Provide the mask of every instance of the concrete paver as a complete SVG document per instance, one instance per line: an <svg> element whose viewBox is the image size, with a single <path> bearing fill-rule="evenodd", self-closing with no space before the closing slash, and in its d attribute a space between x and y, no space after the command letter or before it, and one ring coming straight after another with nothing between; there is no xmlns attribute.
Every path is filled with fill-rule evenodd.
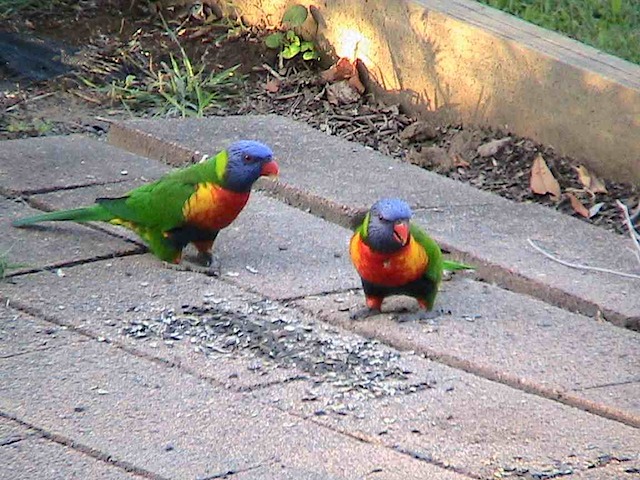
<svg viewBox="0 0 640 480"><path fill-rule="evenodd" d="M577 467L595 461L602 454L633 455L640 435L637 429L513 389L443 365L415 357L408 368L416 380L423 380L433 387L421 392L368 400L332 385L311 379L282 383L252 391L251 396L263 406L271 406L325 423L335 429L411 452L486 478L501 468L553 468L561 459ZM51 292L58 292L58 302L64 309L52 305L48 315L109 339L123 340L117 333L131 315L145 316L173 305L202 301L206 292L215 294L215 298L235 298L239 303L259 297L240 293L237 288L195 273L152 269L152 259L142 256L112 260L110 268L107 261L65 269L65 277L53 277L49 282L43 273L19 277L4 295L46 311ZM80 405L85 409L102 400L92 387L114 393L129 391L151 403L149 408L159 409L154 399L167 403L166 386L152 394L129 386L114 388L122 378L135 377L140 385L155 385L165 374L155 368L136 366L137 359L112 365L106 352L99 353L100 371L92 371L98 360L77 359L79 349L63 347L44 352L50 360L43 360L62 370L59 378L45 372L48 381L61 382L64 393L51 397L51 404L72 412L77 398L91 397ZM182 344L178 342L171 348L164 348L161 341L159 347L142 350L170 360L177 358L180 364L232 388L239 386L229 379L228 357L208 359L202 355L187 357L183 350L174 353ZM101 430L112 433L114 426L104 424L103 416L111 415L123 423L129 418L139 419L138 410L109 410L112 404L129 406L129 400L104 394L112 402L91 407L93 424L90 431ZM44 368L34 356L22 355L20 363L6 367L20 378L34 378ZM240 399L220 386L214 390L240 405L247 405L246 396ZM89 428L73 421L74 416L62 422L71 422L63 433L83 432ZM264 462L268 471L278 478L277 458ZM10 402L15 405L38 403L41 399L19 397ZM187 408L205 401L180 398ZM177 384L167 380L177 390L188 393L192 388ZM246 471L247 478L260 478L258 469ZM11 395L27 395L11 393L21 381L7 382ZM85 385L84 390L67 382L67 377ZM58 426L54 411L47 428ZM224 466L233 469L250 468L253 464ZM248 378L257 384L263 379L250 373ZM75 369L70 373L60 366L62 361ZM141 459L120 456L141 466ZM237 362L237 371L246 373L247 367ZM178 425L166 425L166 432L172 432ZM82 349L99 348L91 342ZM291 422L273 419L274 425ZM34 411L34 418L41 418L42 413ZM196 418L194 424L207 422ZM339 330L333 336L345 336ZM52 358L56 354L66 359ZM285 464L295 472L295 466Z"/></svg>
<svg viewBox="0 0 640 480"><path fill-rule="evenodd" d="M69 334L64 327L45 322L23 312L0 305L0 358L23 354L31 351L47 349L66 344L72 341L84 341L83 337Z"/></svg>
<svg viewBox="0 0 640 480"><path fill-rule="evenodd" d="M66 263L92 259L98 257L115 256L140 250L140 246L81 225L70 222L32 226L28 228L16 228L10 225L13 220L26 216L42 213L18 201L10 200L0 197L0 229L4 232L0 239L0 252L6 253L10 263L22 266L8 272L10 274L55 266Z"/></svg>
<svg viewBox="0 0 640 480"><path fill-rule="evenodd" d="M125 461L167 478L197 478L243 470L280 461L293 469L315 471L327 478L348 478L361 477L377 467L387 473L386 478L437 478L459 480L463 478L450 472L379 446L361 442L329 430L322 430L314 423L290 416L244 395L217 388L181 371L130 355L104 343L84 342L77 345L0 360L0 369L3 379L0 389L0 409L22 420L52 433L74 438L77 442L107 454L115 460ZM29 378L30 389L24 389L23 378ZM290 445L296 445L295 453Z"/></svg>
<svg viewBox="0 0 640 480"><path fill-rule="evenodd" d="M494 478L498 472L520 470L538 473L567 466L573 471L580 471L597 462L603 457L627 458L634 462L639 461L637 445L640 440L640 430L627 426L469 374L425 360L422 368L430 372L433 387L416 393L366 400L351 398L347 393L340 401L345 405L339 413L333 413L320 394L315 402L308 401L311 392L316 392L313 386L302 381L280 386L271 392L272 401L283 409L314 416L318 421L339 430L407 452L482 478ZM313 414L320 409L326 411L324 415Z"/></svg>
<svg viewBox="0 0 640 480"><path fill-rule="evenodd" d="M368 336L381 339L399 348L424 352L431 358L437 358L487 374L493 372L497 378L511 378L513 382L574 395L578 398L596 401L634 416L640 421L640 409L633 394L638 386L634 383L621 395L598 395L593 387L640 381L640 358L630 352L640 352L640 337L637 333L605 323L597 323L592 319L551 306L539 300L504 290L495 286L456 276L453 280L444 283L435 308L447 312L429 322L399 322L391 318L398 313L385 314L354 322L344 308L358 309L365 305L361 291L354 295L339 294L301 299L294 302L322 318ZM396 311L402 307L416 309L414 300L398 298L385 305L385 311Z"/></svg>
<svg viewBox="0 0 640 480"><path fill-rule="evenodd" d="M115 182L134 179L140 180L157 178L167 170L166 166L154 161L123 151L103 142L79 135L33 138L21 140L3 141L0 153L0 193L15 195L31 192L46 191L77 186Z"/></svg>
<svg viewBox="0 0 640 480"><path fill-rule="evenodd" d="M124 470L52 441L46 440L36 434L31 430L4 419L0 419L0 433L5 426L15 432L16 437L22 439L6 445L0 445L0 463L4 466L0 470L0 480L31 480L35 479L58 480L84 480L88 479L121 480L131 480L144 478L129 473Z"/></svg>
<svg viewBox="0 0 640 480"><path fill-rule="evenodd" d="M592 315L600 308L609 320L621 325L636 325L640 314L640 300L631 293L639 281L578 271L553 264L523 242L525 236L540 241L567 259L624 271L637 264L627 239L538 205L521 205L407 164L400 163L357 144L333 137L284 117L266 115L183 120L137 120L114 126L110 132L109 141L118 146L156 158L166 158L171 151L184 162L213 148L217 149L239 138L257 138L268 142L273 146L281 164L281 184L293 188L280 193L302 208L316 208L319 204L330 202L320 209L333 210L332 220L342 218L342 224L346 225L344 206L367 207L377 198L387 195L403 197L413 204L427 210L416 216L437 240L449 248L463 253L478 264L480 275L497 280L515 290L530 292L550 302Z"/></svg>
<svg viewBox="0 0 640 480"><path fill-rule="evenodd" d="M505 200L503 205L491 205L464 209L442 208L436 211L428 209L416 212L415 221L426 228L436 238L442 238L448 244L474 258L481 259L492 266L486 276L489 280L499 275L498 271L510 271L518 274L505 284L516 287L521 277L533 279L535 284L530 287L531 292L548 302L562 305L566 308L583 312L595 316L597 310L601 310L607 319L621 325L633 325L640 316L640 298L632 293L640 288L640 280L619 277L602 273L578 271L549 260L532 248L526 240L531 239L546 250L568 262L602 267L629 273L637 272L637 263L627 239L538 205L513 203ZM623 320L621 316L636 320Z"/></svg>
<svg viewBox="0 0 640 480"><path fill-rule="evenodd" d="M243 291L231 285L197 273L166 269L150 255L112 259L63 269L64 277L45 272L12 278L12 283L3 285L0 296L8 299L11 304L19 304L38 311L42 315L63 325L86 331L95 337L112 340L152 357L162 357L173 363L184 365L201 376L214 379L230 388L243 389L286 380L299 375L297 371L254 369L255 356L237 356L218 353L215 369L202 362L203 353L195 352L192 344L165 342L153 336L140 340L124 335L123 330L132 322L158 318L170 312L180 312L182 305L215 305L222 300L248 303L259 301L261 297Z"/></svg>
<svg viewBox="0 0 640 480"><path fill-rule="evenodd" d="M629 381L631 382L583 389L576 393L580 396L601 404L613 405L628 412L640 413L640 381ZM639 351L637 349L630 352Z"/></svg>

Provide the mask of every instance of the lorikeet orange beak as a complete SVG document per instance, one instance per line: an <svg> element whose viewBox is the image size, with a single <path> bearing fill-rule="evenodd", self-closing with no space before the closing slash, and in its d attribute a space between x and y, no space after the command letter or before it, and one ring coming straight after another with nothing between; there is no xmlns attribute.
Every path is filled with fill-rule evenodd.
<svg viewBox="0 0 640 480"><path fill-rule="evenodd" d="M279 173L279 167L277 163L273 160L271 160L263 165L261 171L260 175L263 176L277 176Z"/></svg>
<svg viewBox="0 0 640 480"><path fill-rule="evenodd" d="M409 221L399 221L394 224L393 230L394 234L394 238L403 246L407 244L409 237Z"/></svg>

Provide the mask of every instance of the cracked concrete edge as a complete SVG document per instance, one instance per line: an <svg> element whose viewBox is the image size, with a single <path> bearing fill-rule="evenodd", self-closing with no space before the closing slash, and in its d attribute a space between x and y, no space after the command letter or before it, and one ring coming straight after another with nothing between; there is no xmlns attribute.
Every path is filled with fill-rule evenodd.
<svg viewBox="0 0 640 480"><path fill-rule="evenodd" d="M78 441L60 434L53 433L25 421L9 413L0 410L0 417L18 424L23 427L33 431L40 437L84 454L96 460L109 465L117 467L131 474L150 480L171 480L152 472L144 469L126 461L115 459L109 454L79 442Z"/></svg>
<svg viewBox="0 0 640 480"><path fill-rule="evenodd" d="M575 295L554 286L526 276L477 256L473 256L450 245L441 241L441 247L452 255L454 259L475 265L477 277L507 289L539 298L552 305L592 317L596 317L600 311L606 320L618 326L640 331L640 317L628 315L596 303L588 298ZM347 205L340 204L290 184L268 179L261 179L256 183L256 188L281 201L343 227L353 229L360 223L365 212ZM110 128L108 140L114 146L176 166L181 166L200 160L201 152L155 136L132 125L121 123L114 123Z"/></svg>

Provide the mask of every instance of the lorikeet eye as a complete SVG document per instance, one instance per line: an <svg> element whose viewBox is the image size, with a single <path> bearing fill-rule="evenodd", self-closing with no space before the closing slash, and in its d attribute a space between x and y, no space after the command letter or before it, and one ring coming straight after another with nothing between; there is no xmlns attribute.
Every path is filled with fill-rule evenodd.
<svg viewBox="0 0 640 480"><path fill-rule="evenodd" d="M251 155L247 154L245 154L244 157L244 162L247 163L253 163L255 160Z"/></svg>

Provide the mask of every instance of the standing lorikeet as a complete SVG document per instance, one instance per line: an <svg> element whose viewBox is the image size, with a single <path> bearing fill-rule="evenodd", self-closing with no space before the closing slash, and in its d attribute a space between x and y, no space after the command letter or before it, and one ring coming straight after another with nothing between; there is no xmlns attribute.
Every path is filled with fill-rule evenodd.
<svg viewBox="0 0 640 480"><path fill-rule="evenodd" d="M444 260L439 245L418 226L410 222L413 213L407 203L399 199L381 199L375 203L367 213L362 224L357 228L350 242L350 257L361 279L368 309L357 313L355 317L361 317L381 310L382 302L386 297L394 295L406 295L416 298L420 306L428 311L433 308L444 270L472 269L473 267L452 261Z"/></svg>
<svg viewBox="0 0 640 480"><path fill-rule="evenodd" d="M43 221L58 221L65 220L78 222L101 221L123 226L137 233L148 245L151 251L163 261L180 263L183 248L190 242L198 249L198 258L209 265L213 243L220 230L230 225L247 203L252 185L261 176L278 175L278 166L269 147L257 141L238 141L216 155L198 164L171 172L155 182L143 185L118 198L98 198L94 205L73 209L42 214L14 221L12 225L20 227Z"/></svg>

